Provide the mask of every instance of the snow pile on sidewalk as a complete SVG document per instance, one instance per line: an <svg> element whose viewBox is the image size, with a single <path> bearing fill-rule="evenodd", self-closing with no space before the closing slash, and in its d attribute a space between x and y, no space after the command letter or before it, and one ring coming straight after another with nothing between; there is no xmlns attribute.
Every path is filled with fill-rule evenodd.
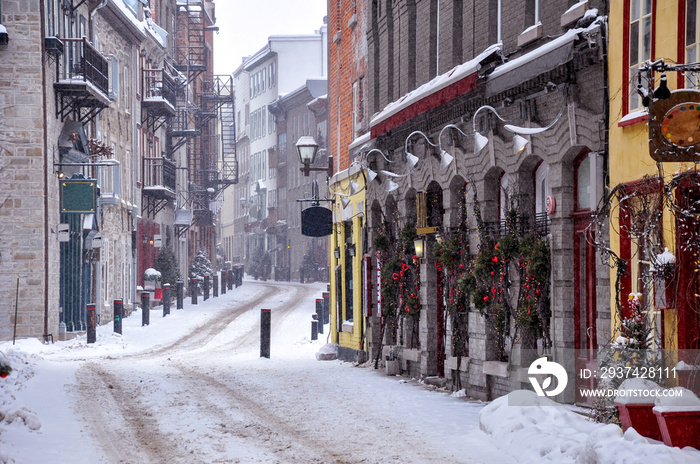
<svg viewBox="0 0 700 464"><path fill-rule="evenodd" d="M632 427L624 433L618 425L594 423L566 407L546 398L537 396L533 391L520 390L495 400L483 408L479 415L479 428L492 438L502 451L516 457L520 463L556 463L607 464L640 462L640 455L646 463L690 464L700 462L700 451L688 447L683 449L667 447L663 443L640 436Z"/></svg>
<svg viewBox="0 0 700 464"><path fill-rule="evenodd" d="M337 359L337 345L329 343L320 348L315 355L316 359L320 361L325 360L333 360Z"/></svg>
<svg viewBox="0 0 700 464"><path fill-rule="evenodd" d="M15 349L11 349L0 353L3 363L9 364L12 369L12 374L0 380L0 436L8 426L24 428L30 431L40 431L41 423L36 413L21 405L17 400L17 394L24 386L27 380L34 376L34 372L27 353ZM0 449L0 464L15 462Z"/></svg>

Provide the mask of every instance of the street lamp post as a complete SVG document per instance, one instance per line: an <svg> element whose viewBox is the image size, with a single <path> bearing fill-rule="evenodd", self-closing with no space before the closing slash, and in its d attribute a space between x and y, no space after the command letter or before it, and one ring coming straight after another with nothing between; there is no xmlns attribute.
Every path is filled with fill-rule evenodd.
<svg viewBox="0 0 700 464"><path fill-rule="evenodd" d="M300 161L303 165L299 170L304 173L304 176L308 177L311 171L325 171L328 173L328 177L332 177L334 173L333 166L333 155L328 155L328 168L317 168L309 166L314 163L319 148L318 144L312 136L301 136L296 144L297 153L298 153Z"/></svg>

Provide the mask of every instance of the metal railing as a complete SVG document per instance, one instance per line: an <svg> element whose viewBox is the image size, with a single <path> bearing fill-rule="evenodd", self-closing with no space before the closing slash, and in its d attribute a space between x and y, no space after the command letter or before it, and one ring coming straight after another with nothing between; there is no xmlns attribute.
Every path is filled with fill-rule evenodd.
<svg viewBox="0 0 700 464"><path fill-rule="evenodd" d="M174 107L176 106L176 85L175 81L164 67L160 69L143 69L143 86L144 92L143 96L144 100L158 99L162 99L168 102Z"/></svg>
<svg viewBox="0 0 700 464"><path fill-rule="evenodd" d="M63 39L65 49L62 59L62 64L59 76L59 81L64 81L73 82L81 80L92 84L101 92L107 96L109 92L109 64L107 59L95 49L84 36L83 38L69 38Z"/></svg>
<svg viewBox="0 0 700 464"><path fill-rule="evenodd" d="M540 213L535 215L519 215L514 218L514 221L508 220L503 220L484 223L484 231L486 236L495 239L501 238L512 232L517 236L522 237L528 235L532 235L538 238L544 237L548 235L551 221L547 213Z"/></svg>
<svg viewBox="0 0 700 464"><path fill-rule="evenodd" d="M176 189L176 167L173 162L163 157L146 157L144 160L144 176L143 174L144 187L151 187L162 186L174 192Z"/></svg>

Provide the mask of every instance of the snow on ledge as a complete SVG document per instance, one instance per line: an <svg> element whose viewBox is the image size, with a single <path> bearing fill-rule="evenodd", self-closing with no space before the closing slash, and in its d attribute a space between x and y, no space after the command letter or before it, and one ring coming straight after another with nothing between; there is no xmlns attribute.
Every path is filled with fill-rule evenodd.
<svg viewBox="0 0 700 464"><path fill-rule="evenodd" d="M399 99L386 105L384 109L372 117L370 123L370 128L385 120L414 103L421 100L450 85L459 81L464 78L477 72L481 67L481 62L494 53L502 50L502 44L498 43L490 46L484 51L473 59L456 66L449 71L437 77L406 94Z"/></svg>

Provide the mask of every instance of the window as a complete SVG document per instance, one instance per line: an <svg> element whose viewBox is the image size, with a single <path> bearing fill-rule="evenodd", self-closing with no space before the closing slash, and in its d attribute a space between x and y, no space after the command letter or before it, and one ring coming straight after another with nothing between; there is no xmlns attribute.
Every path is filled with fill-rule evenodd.
<svg viewBox="0 0 700 464"><path fill-rule="evenodd" d="M577 185L576 188L577 210L584 210L591 209L591 198L590 194L591 190L591 167L590 156L587 156L582 159L576 171L576 181Z"/></svg>
<svg viewBox="0 0 700 464"><path fill-rule="evenodd" d="M629 103L628 108L630 112L641 108L641 98L637 93L637 68L643 63L651 57L652 29L652 0L630 0L629 33Z"/></svg>
<svg viewBox="0 0 700 464"><path fill-rule="evenodd" d="M489 42L493 44L502 42L502 0L488 2L488 14L489 22L488 26Z"/></svg>
<svg viewBox="0 0 700 464"><path fill-rule="evenodd" d="M276 65L273 61L273 63L271 63L271 86L275 86L276 84Z"/></svg>
<svg viewBox="0 0 700 464"><path fill-rule="evenodd" d="M698 0L686 0L685 36L685 63L694 63L700 61L700 28L698 28L700 10L698 7ZM700 86L696 73L686 73L685 78L685 84L686 88L699 88Z"/></svg>
<svg viewBox="0 0 700 464"><path fill-rule="evenodd" d="M261 118L261 127L260 136L262 137L265 135L266 131L267 113L267 109L264 105L261 109L260 120Z"/></svg>
<svg viewBox="0 0 700 464"><path fill-rule="evenodd" d="M130 82L131 81L128 66L125 66L123 70L123 86L124 104L124 108L127 113L129 113L131 109L130 106L131 95Z"/></svg>
<svg viewBox="0 0 700 464"><path fill-rule="evenodd" d="M549 186L549 165L545 162L541 162L535 173L535 211L536 215L546 213L546 199L551 193Z"/></svg>
<svg viewBox="0 0 700 464"><path fill-rule="evenodd" d="M526 0L525 22L525 26L528 27L537 24L540 20L540 0Z"/></svg>
<svg viewBox="0 0 700 464"><path fill-rule="evenodd" d="M277 158L280 163L284 163L287 162L287 133L283 132L277 136L277 146L279 149L277 153Z"/></svg>
<svg viewBox="0 0 700 464"><path fill-rule="evenodd" d="M499 200L499 219L503 222L505 219L510 207L509 202L509 189L508 175L507 173L503 173L500 179Z"/></svg>
<svg viewBox="0 0 700 464"><path fill-rule="evenodd" d="M359 85L358 81L354 81L352 85L352 134L353 138L357 136L359 117Z"/></svg>
<svg viewBox="0 0 700 464"><path fill-rule="evenodd" d="M109 98L114 101L118 100L119 94L119 62L115 56L111 56L109 59L109 72L108 70L110 76L109 81Z"/></svg>

